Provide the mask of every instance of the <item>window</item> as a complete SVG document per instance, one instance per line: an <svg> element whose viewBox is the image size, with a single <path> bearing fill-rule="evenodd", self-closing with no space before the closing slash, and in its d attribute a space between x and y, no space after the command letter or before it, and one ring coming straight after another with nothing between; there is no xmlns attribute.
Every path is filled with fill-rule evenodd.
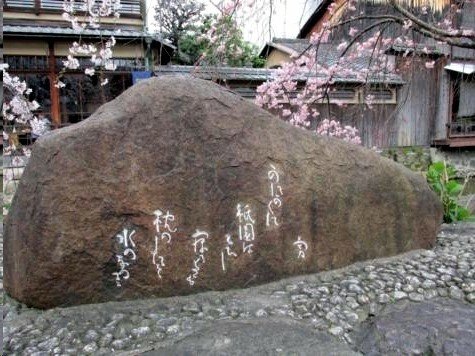
<svg viewBox="0 0 475 356"><path fill-rule="evenodd" d="M132 79L130 73L122 73L106 74L105 76L109 81L107 85L101 86L99 77L96 75L92 77L77 73L79 74L65 74L62 80L65 85L60 91L61 123L65 125L76 123L85 119L91 115L101 105L115 98L132 85Z"/></svg>
<svg viewBox="0 0 475 356"><path fill-rule="evenodd" d="M27 74L19 78L25 79L28 86L33 92L29 95L30 100L36 100L40 105L38 111L44 114L50 119L51 105L50 86L50 82L49 77L45 74Z"/></svg>
<svg viewBox="0 0 475 356"><path fill-rule="evenodd" d="M32 90L31 94L28 96L29 100L33 100L37 101L40 106L36 113L40 113L43 114L49 118L51 110L50 85L49 77L45 74L29 74L15 73L11 72L12 76L14 75L18 75L19 79L26 82L28 87ZM5 91L5 99L10 101L9 93Z"/></svg>
<svg viewBox="0 0 475 356"><path fill-rule="evenodd" d="M9 65L9 71L48 71L48 58L45 56L14 56L5 55L3 61Z"/></svg>
<svg viewBox="0 0 475 356"><path fill-rule="evenodd" d="M362 88L360 91L360 102L366 102L368 96L371 96L371 104L397 104L396 88L390 88L382 86L376 87L378 86L373 86L369 88Z"/></svg>
<svg viewBox="0 0 475 356"><path fill-rule="evenodd" d="M475 105L473 105L473 99L475 96L475 75L465 75L461 73L453 73L452 78L452 91L453 95L452 102L452 114L450 126L450 133L451 137L460 136L475 136Z"/></svg>
<svg viewBox="0 0 475 356"><path fill-rule="evenodd" d="M353 104L358 102L358 93L356 88L354 87L336 87L329 91L330 104L331 103L337 103L348 104L353 103Z"/></svg>
<svg viewBox="0 0 475 356"><path fill-rule="evenodd" d="M32 0L5 0L5 9L17 9L21 10L26 9L36 9L37 11L54 12L63 12L63 6L64 0L42 0L38 1ZM119 11L122 15L127 15L135 17L141 17L142 9L141 0L121 0L121 7ZM81 4L78 2L74 4L75 11L81 11L82 9Z"/></svg>

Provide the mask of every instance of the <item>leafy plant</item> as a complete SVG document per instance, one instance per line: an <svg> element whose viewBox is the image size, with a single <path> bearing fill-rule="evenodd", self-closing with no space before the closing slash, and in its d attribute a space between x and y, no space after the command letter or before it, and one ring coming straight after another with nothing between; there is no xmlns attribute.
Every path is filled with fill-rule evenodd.
<svg viewBox="0 0 475 356"><path fill-rule="evenodd" d="M194 24L202 21L203 17L202 13L206 6L202 2L195 0L156 0L155 11L155 19L159 27L162 36L170 41L174 46L178 46L180 38L188 31L194 27Z"/></svg>
<svg viewBox="0 0 475 356"><path fill-rule="evenodd" d="M263 67L265 63L265 59L259 56L257 47L244 39L242 32L237 26L232 17L226 16L206 15L200 24L191 27L180 36L178 43L178 49L175 61L180 64L193 65L224 65L235 67L249 67L258 68Z"/></svg>
<svg viewBox="0 0 475 356"><path fill-rule="evenodd" d="M456 174L456 170L452 165L447 165L445 161L440 161L438 162L434 162L429 168L427 174L427 180L430 186L439 197L443 205L444 213L444 222L448 223L465 220L469 219L471 214L468 209L459 205L457 201L463 191L464 185L455 180Z"/></svg>

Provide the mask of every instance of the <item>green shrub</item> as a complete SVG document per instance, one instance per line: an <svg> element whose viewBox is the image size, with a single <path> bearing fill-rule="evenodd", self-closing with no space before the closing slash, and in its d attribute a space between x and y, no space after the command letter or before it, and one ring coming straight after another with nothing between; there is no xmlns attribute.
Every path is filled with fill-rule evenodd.
<svg viewBox="0 0 475 356"><path fill-rule="evenodd" d="M427 180L430 186L439 197L443 205L444 213L444 223L450 223L469 219L471 214L470 214L469 210L459 205L457 201L463 190L464 186L455 180L456 175L456 171L454 167L443 162L435 162L430 165L427 174Z"/></svg>

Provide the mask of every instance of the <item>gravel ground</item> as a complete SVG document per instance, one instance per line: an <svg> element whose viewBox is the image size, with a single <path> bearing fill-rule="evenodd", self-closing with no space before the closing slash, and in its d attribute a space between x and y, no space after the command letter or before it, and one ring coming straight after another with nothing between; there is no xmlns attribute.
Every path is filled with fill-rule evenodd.
<svg viewBox="0 0 475 356"><path fill-rule="evenodd" d="M426 303L432 311L441 309L448 323L458 323L460 315L472 315L475 309L475 223L466 223L455 225L444 225L433 250L421 250L395 257L358 263L343 269L311 275L296 277L261 286L224 292L212 292L183 297L97 304L43 311L27 308L4 295L3 322L4 354L27 355L129 354L133 355L143 353L161 354L160 350L173 350L174 345L213 325L232 322L241 323L260 320L269 322L278 318L285 318L286 322L297 322L315 333L324 333L337 342L355 351L377 354L382 347L368 344L361 335L368 333L362 326L374 327L377 316L396 315L403 309ZM450 340L461 340L474 350L475 326L471 332L451 331ZM440 323L434 338L442 338L445 326ZM423 352L419 346L408 350L405 344L407 353ZM450 320L452 308L457 311L457 320ZM388 330L393 334L399 330ZM441 350L448 350L446 344ZM386 348L384 353L391 354ZM382 327L376 327L378 333Z"/></svg>

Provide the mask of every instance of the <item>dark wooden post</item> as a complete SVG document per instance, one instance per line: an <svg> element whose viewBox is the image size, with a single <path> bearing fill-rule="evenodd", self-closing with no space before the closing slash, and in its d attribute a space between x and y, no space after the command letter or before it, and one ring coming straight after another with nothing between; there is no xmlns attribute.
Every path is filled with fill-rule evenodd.
<svg viewBox="0 0 475 356"><path fill-rule="evenodd" d="M54 51L54 42L51 41L48 43L49 47L49 59L48 57L49 67L50 94L51 100L51 117L52 123L54 128L59 128L61 124L60 108L59 93L59 88L57 88L55 84L57 80L56 67L56 63Z"/></svg>
<svg viewBox="0 0 475 356"><path fill-rule="evenodd" d="M40 14L41 8L41 1L39 0L35 0L34 4L35 10L35 14L38 15Z"/></svg>

